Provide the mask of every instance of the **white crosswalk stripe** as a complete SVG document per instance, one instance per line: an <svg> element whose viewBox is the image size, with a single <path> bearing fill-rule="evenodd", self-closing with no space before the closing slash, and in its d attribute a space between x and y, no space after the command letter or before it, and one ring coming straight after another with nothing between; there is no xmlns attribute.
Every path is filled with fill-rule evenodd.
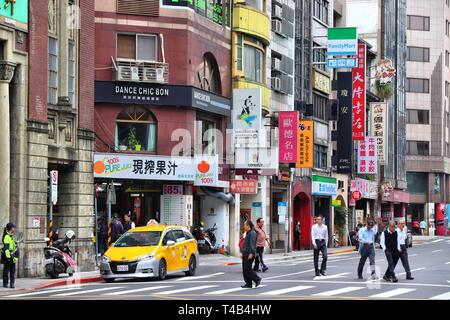
<svg viewBox="0 0 450 320"><path fill-rule="evenodd" d="M432 241L429 243L435 243L440 242L446 240L444 239L439 239L437 240Z"/></svg>
<svg viewBox="0 0 450 320"><path fill-rule="evenodd" d="M220 272L212 274L210 274L201 276L187 277L178 279L175 281L189 281L193 280L204 279L213 277L224 274L224 272Z"/></svg>
<svg viewBox="0 0 450 320"><path fill-rule="evenodd" d="M417 290L415 289L410 289L398 288L400 289L396 289L385 292L378 294L370 296L370 298L389 298L403 294Z"/></svg>
<svg viewBox="0 0 450 320"><path fill-rule="evenodd" d="M448 293L445 293L429 298L431 300L450 300L450 292L446 292Z"/></svg>
<svg viewBox="0 0 450 320"><path fill-rule="evenodd" d="M248 291L253 289L248 288L244 288L238 287L236 288L224 289L222 290L207 292L203 294L210 295L215 295L226 294L241 291ZM261 285L257 287L260 288L268 286L266 285Z"/></svg>
<svg viewBox="0 0 450 320"><path fill-rule="evenodd" d="M75 287L59 289L54 289L41 291L26 293L10 295L5 297L12 298L16 298L23 297L32 296L49 293L60 292L79 289L82 287L78 286L75 286Z"/></svg>
<svg viewBox="0 0 450 320"><path fill-rule="evenodd" d="M167 288L169 288L172 286L156 286L154 287L149 287L136 289L130 290L121 291L103 294L103 296L112 296L123 295L127 294L140 292L149 291Z"/></svg>
<svg viewBox="0 0 450 320"><path fill-rule="evenodd" d="M365 288L363 287L347 287L339 289L313 294L313 296L332 296L350 292L360 290Z"/></svg>
<svg viewBox="0 0 450 320"><path fill-rule="evenodd" d="M418 271L426 269L427 268L421 267L423 268L418 268L410 270L412 272ZM399 273L395 274L398 276L400 275L404 275L407 273L405 272L401 272L403 273Z"/></svg>
<svg viewBox="0 0 450 320"><path fill-rule="evenodd" d="M295 286L297 287L293 287L282 289L261 293L261 295L280 295L293 292L314 288L314 286Z"/></svg>
<svg viewBox="0 0 450 320"><path fill-rule="evenodd" d="M438 249L440 250L435 250L431 252L434 253L435 253L443 251L443 249Z"/></svg>
<svg viewBox="0 0 450 320"><path fill-rule="evenodd" d="M168 291L158 292L154 294L164 295L168 295L173 294L186 292L200 290L212 288L217 287L217 285L207 285L203 286L200 286L188 288L172 290Z"/></svg>
<svg viewBox="0 0 450 320"><path fill-rule="evenodd" d="M99 292L103 291L119 289L124 288L122 287L109 287L105 288L100 288L88 290L73 292L60 294L54 295L51 295L57 297L69 296L73 296L83 294L87 294Z"/></svg>

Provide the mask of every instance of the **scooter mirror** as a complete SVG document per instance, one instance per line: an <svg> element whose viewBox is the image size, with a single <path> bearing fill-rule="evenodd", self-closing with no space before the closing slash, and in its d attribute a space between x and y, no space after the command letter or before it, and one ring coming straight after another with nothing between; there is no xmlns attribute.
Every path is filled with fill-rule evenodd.
<svg viewBox="0 0 450 320"><path fill-rule="evenodd" d="M47 237L43 239L47 242L50 241L50 238Z"/></svg>

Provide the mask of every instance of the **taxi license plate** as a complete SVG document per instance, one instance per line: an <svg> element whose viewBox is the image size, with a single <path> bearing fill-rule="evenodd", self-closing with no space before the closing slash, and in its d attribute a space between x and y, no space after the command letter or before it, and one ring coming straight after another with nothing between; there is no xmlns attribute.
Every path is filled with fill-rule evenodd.
<svg viewBox="0 0 450 320"><path fill-rule="evenodd" d="M117 267L117 271L120 272L124 272L129 271L128 265L118 265Z"/></svg>

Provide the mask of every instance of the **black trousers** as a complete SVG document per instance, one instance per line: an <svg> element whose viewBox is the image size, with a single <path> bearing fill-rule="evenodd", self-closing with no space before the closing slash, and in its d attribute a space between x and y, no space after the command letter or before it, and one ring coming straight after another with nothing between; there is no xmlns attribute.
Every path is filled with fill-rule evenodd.
<svg viewBox="0 0 450 320"><path fill-rule="evenodd" d="M254 270L258 270L259 268L260 263L262 267L264 269L268 268L267 267L263 260L264 247L257 247L256 250L257 254L255 258L255 261Z"/></svg>
<svg viewBox="0 0 450 320"><path fill-rule="evenodd" d="M398 261L399 256L398 252L387 249L386 248L385 253L388 264L387 271L386 269L385 275L386 277L391 278L395 278L395 274L394 270L395 270L396 261Z"/></svg>
<svg viewBox="0 0 450 320"><path fill-rule="evenodd" d="M408 278L411 277L411 272L409 264L407 249L406 245L401 245L401 250L402 250L400 254L396 255L396 257L394 260L394 270L399 260L400 259L405 270L407 279Z"/></svg>
<svg viewBox="0 0 450 320"><path fill-rule="evenodd" d="M243 274L244 280L247 286L252 286L252 281L255 282L259 281L261 279L255 272L252 267L253 261L255 259L249 259L248 256L243 256L242 260Z"/></svg>
<svg viewBox="0 0 450 320"><path fill-rule="evenodd" d="M316 240L316 245L317 249L314 249L314 263L315 271L318 272L319 270L318 266L319 258L319 252L323 253L322 254L322 261L320 271L326 271L327 255L327 245L325 241L326 240Z"/></svg>
<svg viewBox="0 0 450 320"><path fill-rule="evenodd" d="M294 244L293 249L295 250L297 247L299 251L300 249L300 233L294 233Z"/></svg>
<svg viewBox="0 0 450 320"><path fill-rule="evenodd" d="M374 274L375 272L375 252L374 245L367 245L361 244L361 250L360 252L361 256L358 267L358 276L362 278L363 269L367 259L368 257L369 259L371 269L371 273Z"/></svg>
<svg viewBox="0 0 450 320"><path fill-rule="evenodd" d="M16 264L11 262L7 262L4 264L3 277L3 285L6 286L7 286L9 281L10 281L10 286L14 286L15 282L15 276L16 268Z"/></svg>

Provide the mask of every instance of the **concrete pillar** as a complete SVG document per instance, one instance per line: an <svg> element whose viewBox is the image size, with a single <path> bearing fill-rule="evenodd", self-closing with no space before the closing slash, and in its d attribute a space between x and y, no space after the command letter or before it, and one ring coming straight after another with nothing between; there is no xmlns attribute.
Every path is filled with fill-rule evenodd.
<svg viewBox="0 0 450 320"><path fill-rule="evenodd" d="M11 164L10 159L10 107L9 88L9 84L13 77L16 64L8 61L0 61L0 142L1 149L0 156L0 223L2 228L9 222L10 214L10 168Z"/></svg>

